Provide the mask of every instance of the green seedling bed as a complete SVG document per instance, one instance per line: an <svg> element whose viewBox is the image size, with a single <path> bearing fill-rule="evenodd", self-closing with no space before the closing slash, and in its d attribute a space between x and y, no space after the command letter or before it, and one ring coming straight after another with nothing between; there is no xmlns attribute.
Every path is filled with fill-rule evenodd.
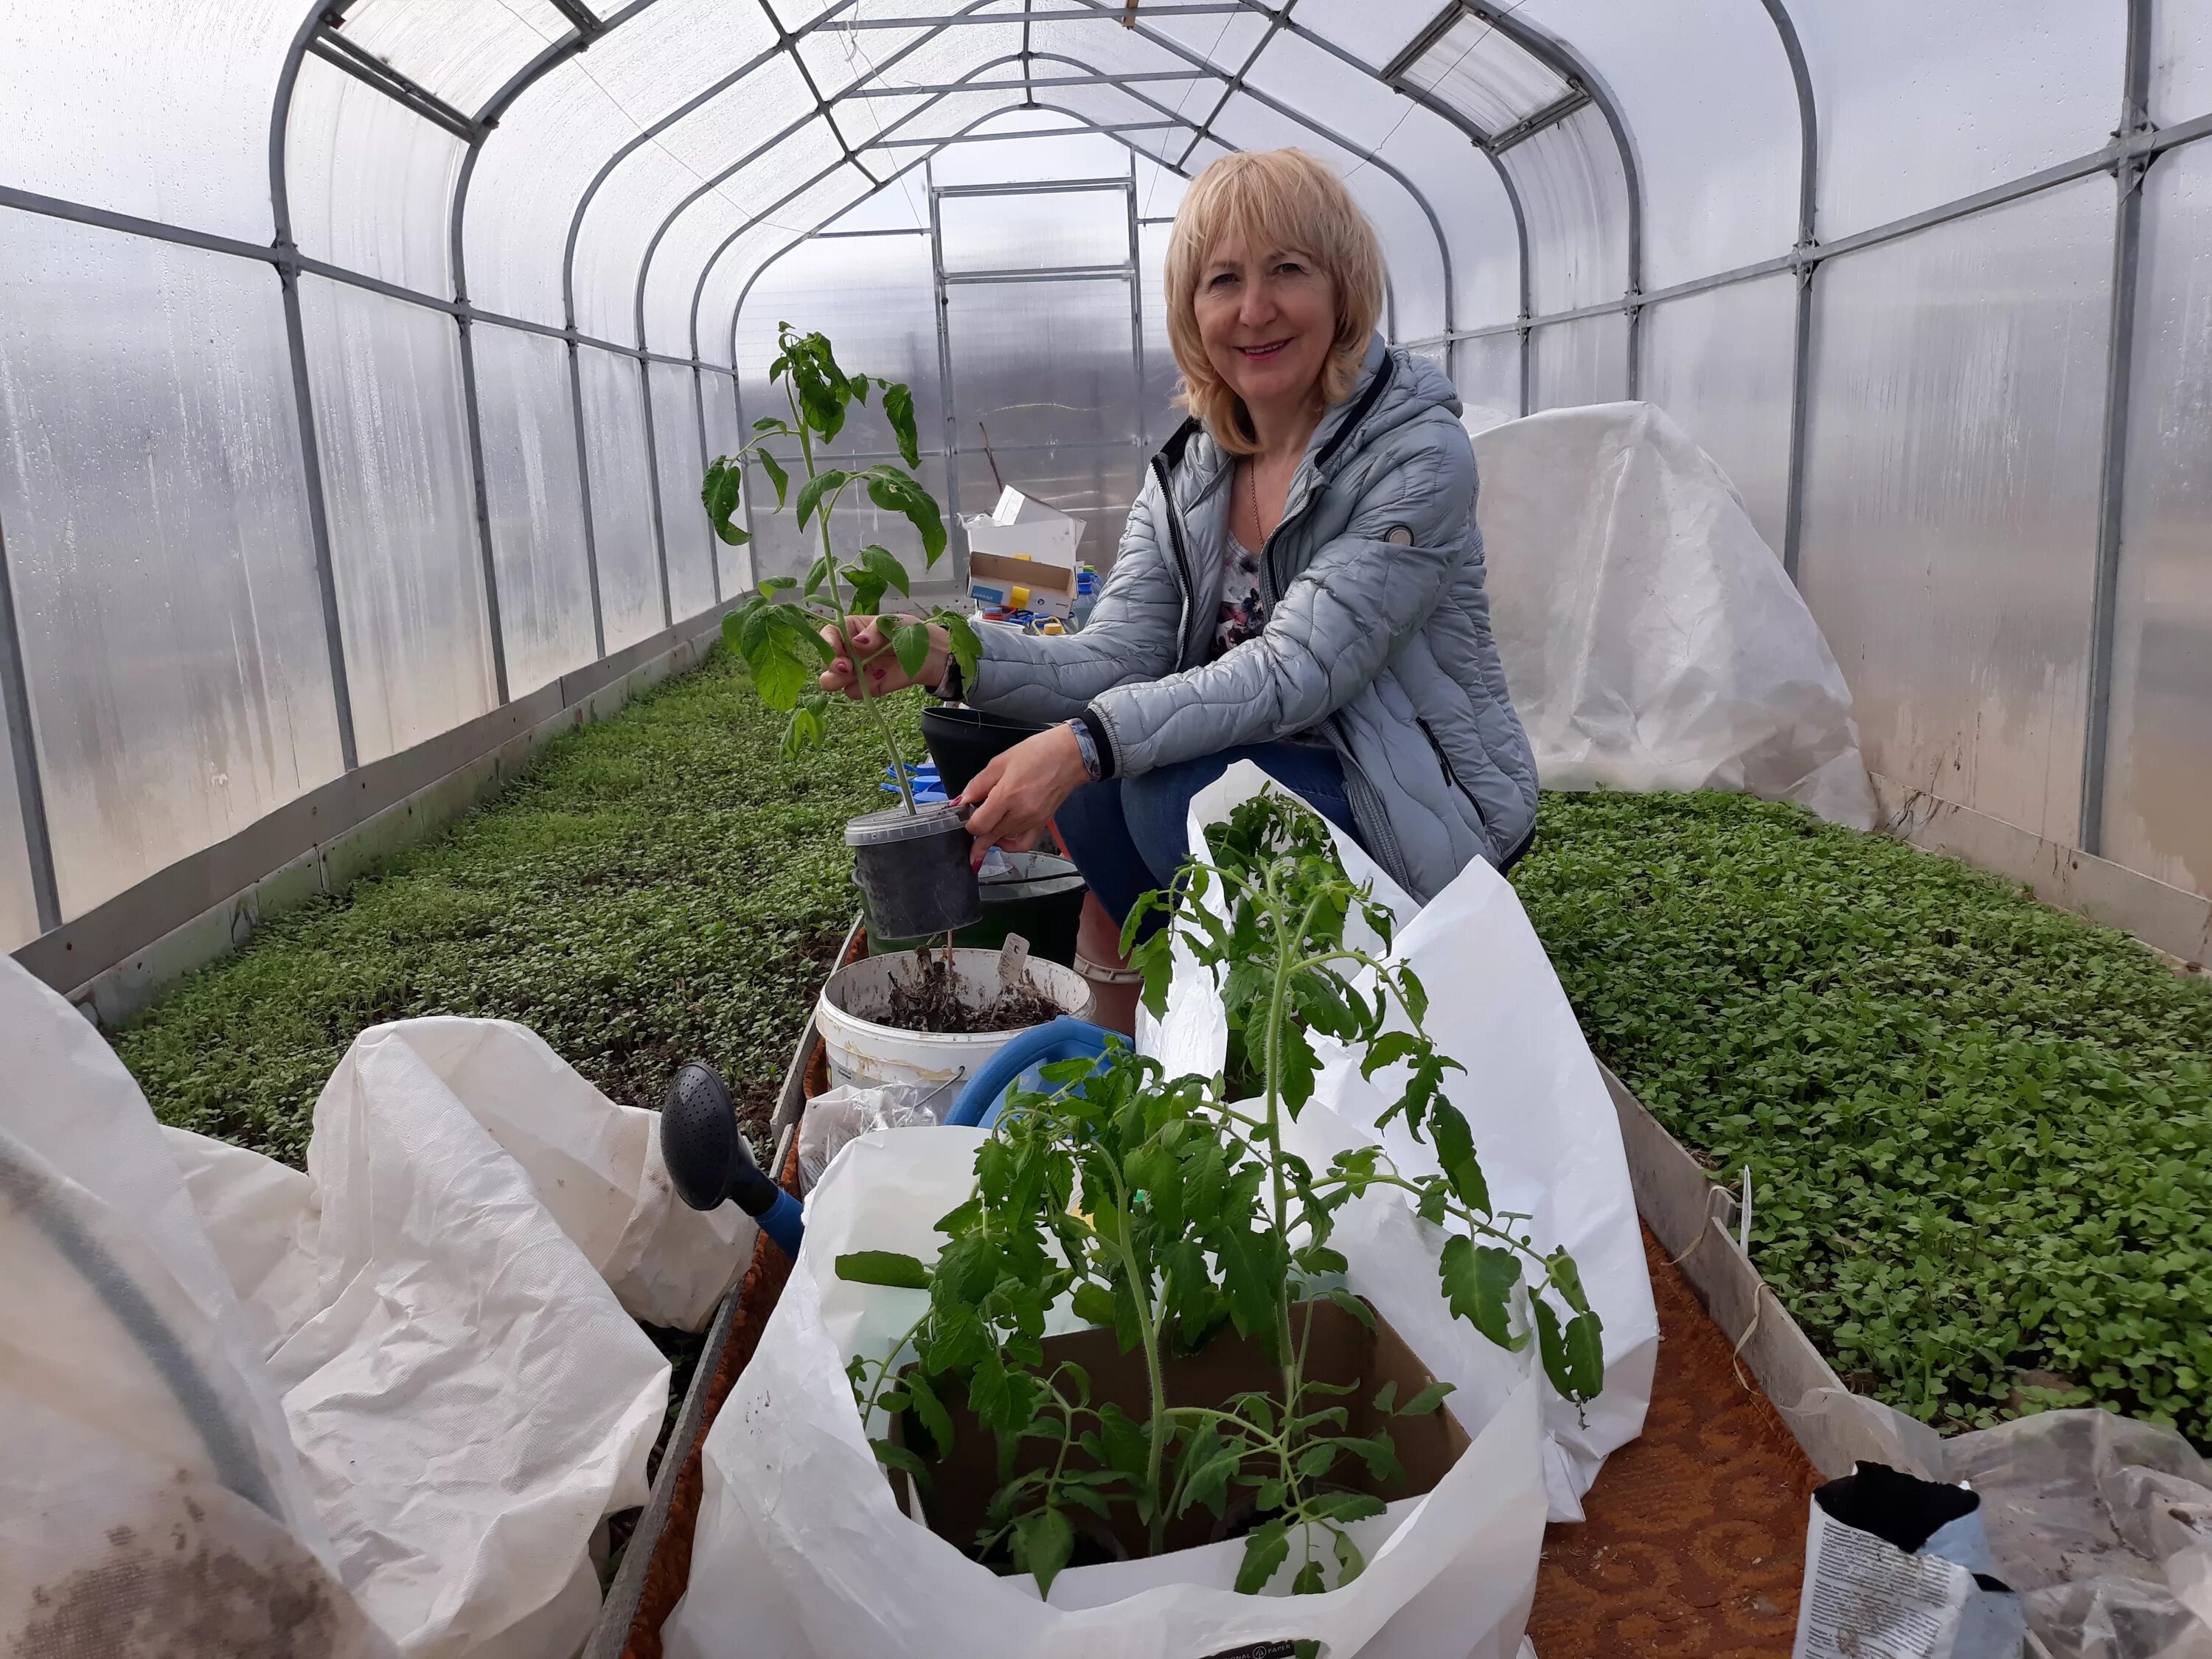
<svg viewBox="0 0 2212 1659"><path fill-rule="evenodd" d="M702 1057L725 1072L759 1142L792 1047L850 924L854 901L842 825L882 778L880 744L862 722L835 722L828 745L788 762L778 751L783 718L765 708L732 656L718 649L699 670L649 692L605 721L557 738L513 786L428 842L398 854L345 890L275 919L235 954L188 978L114 1040L161 1119L300 1163L319 1091L357 1031L376 1023L429 1013L493 1016L524 1022L612 1098L653 1107L678 1064ZM920 753L915 708L891 705L911 752Z"/></svg>
<svg viewBox="0 0 2212 1659"><path fill-rule="evenodd" d="M1850 1383L1949 1430L2048 1406L2094 1403L2177 1424L2202 1447L2212 1441L2212 983L2177 974L2129 936L2081 922L1995 878L1889 839L1825 825L1795 808L1724 795L1547 795L1535 848L1513 878L1595 1048L1665 1126L1733 1187L1752 1170L1752 1260Z"/></svg>

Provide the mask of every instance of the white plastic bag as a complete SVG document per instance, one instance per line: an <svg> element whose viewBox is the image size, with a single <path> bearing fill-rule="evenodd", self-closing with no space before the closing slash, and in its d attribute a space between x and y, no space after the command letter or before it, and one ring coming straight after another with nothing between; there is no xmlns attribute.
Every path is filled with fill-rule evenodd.
<svg viewBox="0 0 2212 1659"><path fill-rule="evenodd" d="M289 1438L279 1394L261 1362L261 1348L135 1084L85 1019L10 959L0 964L0 1648L12 1653L125 1653L149 1631L166 1633L165 1652L199 1659L288 1649L372 1659L392 1649L337 1578L336 1553Z"/></svg>
<svg viewBox="0 0 2212 1659"><path fill-rule="evenodd" d="M1510 690L1547 787L1572 790L1606 787L1637 791L1717 788L1799 802L1832 821L1871 830L1876 811L1851 714L1850 690L1811 614L1720 470L1665 412L1649 404L1618 404L1554 410L1486 428L1470 423L1482 481L1479 509L1495 635Z"/></svg>
<svg viewBox="0 0 2212 1659"><path fill-rule="evenodd" d="M68 1004L9 962L0 963L0 1244L10 1271L1 1275L0 1630L35 1651L118 1652L154 1619L179 1655L283 1651L567 1659L587 1632L599 1602L589 1543L601 1516L644 1499L644 1461L666 1407L668 1367L609 1286L611 1279L642 1316L696 1324L750 1252L752 1226L730 1209L701 1217L672 1201L647 1113L609 1103L521 1026L436 1019L375 1028L356 1040L318 1100L307 1174L197 1135L160 1129L122 1065Z"/></svg>
<svg viewBox="0 0 2212 1659"><path fill-rule="evenodd" d="M1547 1486L1553 1520L1581 1520L1581 1501L1607 1453L1639 1434L1650 1399L1659 1329L1618 1116L1567 999L1510 884L1478 860L1424 907L1415 905L1346 835L1329 826L1344 869L1392 908L1399 920L1389 959L1411 963L1431 996L1425 1027L1439 1049L1466 1068L1446 1073L1444 1094L1468 1120L1496 1207L1531 1216L1528 1229L1540 1251L1566 1246L1603 1324L1605 1388L1582 1413L1544 1383ZM1218 1072L1225 1053L1226 1024L1210 978L1179 945L1167 1018L1158 1024L1140 1012L1138 1045L1176 1073ZM1368 1139L1390 1099L1391 1071L1363 1079L1355 1055L1325 1037L1315 1042L1323 1063L1314 1099ZM1202 849L1204 828L1272 782L1256 765L1241 761L1192 800L1188 827L1193 849ZM1405 1174L1430 1175L1439 1168L1429 1144L1414 1142L1399 1121L1379 1139Z"/></svg>
<svg viewBox="0 0 2212 1659"><path fill-rule="evenodd" d="M844 1085L809 1099L802 1115L799 1137L799 1158L802 1190L811 1190L841 1150L860 1134L879 1128L935 1127L957 1096L946 1085L892 1083L872 1086Z"/></svg>
<svg viewBox="0 0 2212 1659"><path fill-rule="evenodd" d="M1533 1595L1545 1512L1537 1436L1538 1389L1526 1366L1450 1316L1436 1291L1436 1240L1395 1197L1377 1193L1346 1206L1334 1241L1351 1262L1350 1288L1370 1298L1437 1375L1460 1385L1449 1403L1474 1442L1436 1488L1353 1528L1370 1564L1354 1583L1320 1595L1287 1597L1289 1566L1263 1595L1238 1595L1231 1588L1244 1548L1239 1540L1155 1559L1063 1570L1045 1603L1027 1576L1000 1577L905 1516L869 1447L842 1368L854 1352L877 1356L912 1324L924 1293L844 1283L834 1274L838 1253L885 1249L933 1258L942 1242L933 1224L970 1192L980 1129L875 1131L850 1144L810 1199L807 1241L756 1353L705 1441L705 1483L689 1590L662 1632L669 1659L1196 1659L1290 1638L1318 1639L1331 1659L1508 1659L1516 1653Z"/></svg>
<svg viewBox="0 0 2212 1659"><path fill-rule="evenodd" d="M1881 1462L1926 1479L1966 1483L1980 1494L1996 1575L2021 1592L2037 1659L2212 1659L2212 1467L2175 1430L2092 1407L2045 1412L1947 1438L1875 1399L1820 1389L1784 1413L1793 1420L1825 1418L1826 1433L1863 1461Z"/></svg>
<svg viewBox="0 0 2212 1659"><path fill-rule="evenodd" d="M1983 1494L1997 1573L2025 1595L2028 1626L2052 1659L2212 1659L2212 1466L2173 1429L2092 1408L2046 1412L1943 1441L1943 1478L1967 1482Z"/></svg>

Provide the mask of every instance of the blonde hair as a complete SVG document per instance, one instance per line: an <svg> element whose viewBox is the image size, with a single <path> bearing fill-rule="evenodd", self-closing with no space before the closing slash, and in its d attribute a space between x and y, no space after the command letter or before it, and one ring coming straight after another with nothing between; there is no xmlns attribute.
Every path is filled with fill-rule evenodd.
<svg viewBox="0 0 2212 1659"><path fill-rule="evenodd" d="M1383 307L1384 264L1374 228L1339 176L1316 158L1294 148L1224 155L1206 167L1189 187L1176 218L1165 260L1164 289L1170 341L1182 378L1177 400L1201 420L1215 441L1231 454L1248 455L1258 450L1243 402L1211 365L1201 342L1194 305L1198 284L1208 258L1224 240L1237 240L1255 252L1294 248L1310 254L1333 280L1337 329L1319 382L1325 407L1349 398Z"/></svg>

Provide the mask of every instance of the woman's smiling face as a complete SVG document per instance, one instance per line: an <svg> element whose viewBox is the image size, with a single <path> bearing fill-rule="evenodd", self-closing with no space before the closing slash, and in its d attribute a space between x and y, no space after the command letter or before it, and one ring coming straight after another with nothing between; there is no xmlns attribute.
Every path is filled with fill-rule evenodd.
<svg viewBox="0 0 2212 1659"><path fill-rule="evenodd" d="M1249 407L1285 408L1313 401L1336 333L1334 282L1310 255L1300 250L1256 248L1228 240L1213 248L1199 276L1193 305L1207 362Z"/></svg>

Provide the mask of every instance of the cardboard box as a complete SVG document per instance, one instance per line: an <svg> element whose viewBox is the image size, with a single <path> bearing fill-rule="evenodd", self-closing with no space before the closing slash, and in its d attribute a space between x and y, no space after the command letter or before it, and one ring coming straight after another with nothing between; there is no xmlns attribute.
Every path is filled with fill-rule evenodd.
<svg viewBox="0 0 2212 1659"><path fill-rule="evenodd" d="M1036 615L1066 619L1071 613L1077 589L1077 572L1073 568L1015 556L976 551L970 554L969 597L981 607L1028 611Z"/></svg>
<svg viewBox="0 0 2212 1659"><path fill-rule="evenodd" d="M969 599L981 607L1023 610L1065 620L1070 615L1076 591L1079 546L1084 528L1082 522L1008 487L991 515L963 520L969 551Z"/></svg>
<svg viewBox="0 0 2212 1659"><path fill-rule="evenodd" d="M1027 556L1038 562L1073 568L1080 562L1078 555L1084 528L1082 521L1031 499L1008 486L991 515L963 520L970 552Z"/></svg>

